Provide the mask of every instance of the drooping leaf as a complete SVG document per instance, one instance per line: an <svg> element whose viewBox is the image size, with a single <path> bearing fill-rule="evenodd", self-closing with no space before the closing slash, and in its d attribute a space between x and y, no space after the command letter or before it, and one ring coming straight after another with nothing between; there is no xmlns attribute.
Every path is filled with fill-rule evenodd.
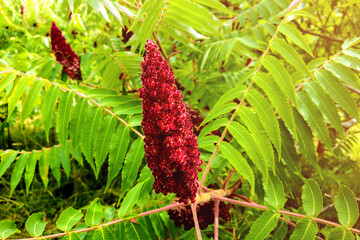
<svg viewBox="0 0 360 240"><path fill-rule="evenodd" d="M294 117L292 113L291 107L285 96L280 90L278 84L271 80L273 79L267 76L267 75L262 73L258 73L258 75L254 77L255 82L258 86L264 90L264 91L268 96L271 102L274 106L283 120L285 124L293 134L294 135L296 136L295 125ZM297 105L297 101L295 101L295 105ZM294 90L294 94L295 96L295 92Z"/></svg>
<svg viewBox="0 0 360 240"><path fill-rule="evenodd" d="M17 75L17 73L16 72L12 72L7 74L2 78L0 80L0 92L4 92L2 91L8 86L16 79Z"/></svg>
<svg viewBox="0 0 360 240"><path fill-rule="evenodd" d="M323 199L321 191L319 186L315 180L311 179L305 181L305 183L302 188L302 201L303 207L307 214L314 217L317 217L320 213L323 207Z"/></svg>
<svg viewBox="0 0 360 240"><path fill-rule="evenodd" d="M118 217L122 218L123 217L129 212L131 208L135 205L139 198L140 192L145 182L140 182L142 183L139 183L128 192L125 196L121 205L118 213Z"/></svg>
<svg viewBox="0 0 360 240"><path fill-rule="evenodd" d="M352 87L356 89L360 89L360 85L359 83L360 81L356 74L351 70L343 65L335 62L330 62L332 63L325 64L324 67L327 70L337 77L339 79L347 84Z"/></svg>
<svg viewBox="0 0 360 240"><path fill-rule="evenodd" d="M73 92L64 92L60 99L59 104L57 118L56 130L58 138L60 144L65 145L68 138L68 127L70 119L71 109L72 111L73 99Z"/></svg>
<svg viewBox="0 0 360 240"><path fill-rule="evenodd" d="M300 175L301 175L301 171L300 160L295 148L295 144L293 139L290 134L287 128L285 127L283 122L281 122L280 125L282 148L282 158L285 163L295 174Z"/></svg>
<svg viewBox="0 0 360 240"><path fill-rule="evenodd" d="M80 221L83 216L83 215L81 212L81 210L77 210L71 207L69 207L63 211L56 222L56 225L60 230L65 231L69 231L72 229L74 225Z"/></svg>
<svg viewBox="0 0 360 240"><path fill-rule="evenodd" d="M227 113L229 113L237 107L237 104L232 102L231 103L227 103L223 105L216 108L212 108L211 110L205 118L199 127L200 127L208 122L221 115Z"/></svg>
<svg viewBox="0 0 360 240"><path fill-rule="evenodd" d="M242 85L243 86L236 87L230 90L223 94L213 107L215 109L216 109L221 106L222 106L226 103L235 99L237 99L241 98L246 90L246 87Z"/></svg>
<svg viewBox="0 0 360 240"><path fill-rule="evenodd" d="M281 181L278 176L275 176L271 171L269 174L268 182L267 186L264 187L267 198L271 205L272 205L279 209L283 207L285 203L286 199L285 198L283 185Z"/></svg>
<svg viewBox="0 0 360 240"><path fill-rule="evenodd" d="M227 124L228 120L229 119L224 118L220 118L213 121L208 124L203 128L198 136L199 139L210 133L215 130L217 130L221 127L225 126Z"/></svg>
<svg viewBox="0 0 360 240"><path fill-rule="evenodd" d="M250 158L254 163L263 175L263 176L265 180L266 181L268 174L268 166L266 160L264 159L260 149L257 143L256 142L246 129L238 123L236 122L232 122L231 124L227 126L230 132L238 142L246 151Z"/></svg>
<svg viewBox="0 0 360 240"><path fill-rule="evenodd" d="M94 151L96 167L96 178L97 178L101 169L101 167L105 160L109 150L110 145L109 144L110 141L114 132L115 126L115 120L113 116L108 115L104 118L102 122L96 139L95 146L95 151Z"/></svg>
<svg viewBox="0 0 360 240"><path fill-rule="evenodd" d="M0 168L0 177L2 177L2 176L5 172L10 166L15 159L18 153L19 152L15 151L9 150L11 151L6 152L1 155Z"/></svg>
<svg viewBox="0 0 360 240"><path fill-rule="evenodd" d="M328 129L323 119L322 115L320 111L312 101L308 95L302 92L297 92L297 96L299 104L299 109L304 118L317 137L319 137L324 143L327 148L332 152L332 146Z"/></svg>
<svg viewBox="0 0 360 240"><path fill-rule="evenodd" d="M312 76L307 67L303 59L296 50L282 39L278 38L275 38L271 43L271 48L280 53L283 58L290 64L296 68L298 70L305 73L308 76Z"/></svg>
<svg viewBox="0 0 360 240"><path fill-rule="evenodd" d="M132 144L129 151L126 156L122 173L121 195L123 197L126 192L133 184L135 180L144 155L145 154L144 149L144 143L142 139L138 137Z"/></svg>
<svg viewBox="0 0 360 240"><path fill-rule="evenodd" d="M241 154L230 144L226 142L222 141L219 146L221 151L225 157L233 166L244 178L248 180L252 188L256 187L255 186L255 178L252 170L245 158L243 158Z"/></svg>
<svg viewBox="0 0 360 240"><path fill-rule="evenodd" d="M355 70L360 71L360 59L355 57L345 55L341 55L333 58L334 61L338 63L342 64L347 67Z"/></svg>
<svg viewBox="0 0 360 240"><path fill-rule="evenodd" d="M321 112L329 123L341 134L344 135L344 132L341 123L340 117L338 113L337 108L333 102L330 97L321 86L320 86L315 82L311 81L307 81L309 82L304 83L304 87L305 91L309 94L313 102L317 105L320 110L321 108Z"/></svg>
<svg viewBox="0 0 360 240"><path fill-rule="evenodd" d="M147 239L151 239L150 235L141 223L134 223L130 221L129 220L126 224L126 233L127 239L140 240Z"/></svg>
<svg viewBox="0 0 360 240"><path fill-rule="evenodd" d="M269 236L270 232L276 227L278 221L279 215L278 213L274 213L270 211L266 211L255 221L251 227L248 235L247 235L245 239L248 240L262 240Z"/></svg>
<svg viewBox="0 0 360 240"><path fill-rule="evenodd" d="M85 216L85 221L87 225L91 227L96 226L100 224L103 217L104 217L104 213L102 204L100 203L98 198L96 198L90 205Z"/></svg>
<svg viewBox="0 0 360 240"><path fill-rule="evenodd" d="M330 233L327 239L330 240L340 240L338 239L345 240L354 240L355 238L353 234L347 229L343 227L339 226L339 227L334 228Z"/></svg>
<svg viewBox="0 0 360 240"><path fill-rule="evenodd" d="M44 231L47 224L44 219L45 215L44 211L39 213L35 213L30 216L26 222L26 228L32 237L37 237L41 236Z"/></svg>
<svg viewBox="0 0 360 240"><path fill-rule="evenodd" d="M270 55L267 55L263 60L262 62L264 66L270 73L274 78L278 86L280 86L281 91L288 97L295 106L297 106L297 102L295 94L295 88L291 78L288 72L285 68L281 62L274 57ZM265 78L267 79L263 79L263 82L267 83L267 85L271 87L272 86L272 82L270 78ZM259 75L259 72L256 77L262 78L263 75ZM254 79L256 84L257 82L256 78ZM263 85L259 85L260 87L265 84L261 84Z"/></svg>
<svg viewBox="0 0 360 240"><path fill-rule="evenodd" d="M110 144L109 165L108 168L108 180L105 191L108 189L111 183L119 173L122 167L123 162L126 154L129 142L130 141L129 128L125 126L121 126L117 131L113 137Z"/></svg>
<svg viewBox="0 0 360 240"><path fill-rule="evenodd" d="M151 220L151 224L154 229L155 232L158 237L162 239L166 239L167 233L167 231L166 226L158 213L154 214L149 215L149 219Z"/></svg>
<svg viewBox="0 0 360 240"><path fill-rule="evenodd" d="M341 84L339 80L330 73L326 71L318 71L316 72L315 73L315 77L318 82L322 85L329 94L340 106L342 108L349 113L359 121L360 120L359 118L357 109L355 104L348 90Z"/></svg>
<svg viewBox="0 0 360 240"><path fill-rule="evenodd" d="M23 124L25 120L29 115L33 109L36 103L36 100L39 94L42 89L44 82L40 80L35 80L28 93L25 98L23 98L22 108L21 123L22 124Z"/></svg>
<svg viewBox="0 0 360 240"><path fill-rule="evenodd" d="M122 28L123 26L122 19L120 14L119 11L118 11L110 0L103 0L101 1L108 10L116 17L119 22L121 26Z"/></svg>
<svg viewBox="0 0 360 240"><path fill-rule="evenodd" d="M335 198L335 208L337 212L339 220L339 221L343 226L352 227L356 222L359 217L359 213L358 206L356 199L352 191L347 187L343 185L340 185L339 192L337 196Z"/></svg>
<svg viewBox="0 0 360 240"><path fill-rule="evenodd" d="M312 220L313 219L307 217L300 220L296 225L296 227L294 231L290 237L290 240L296 240L300 239L305 240L312 240L315 238L315 234L319 231L316 222Z"/></svg>
<svg viewBox="0 0 360 240"><path fill-rule="evenodd" d="M16 105L22 96L27 86L31 80L33 79L28 76L24 75L19 79L14 87L10 96L8 100L8 119L10 119L11 115L14 110L16 106Z"/></svg>
<svg viewBox="0 0 360 240"><path fill-rule="evenodd" d="M70 122L70 133L71 143L74 149L76 149L79 147L81 138L81 134L83 129L84 124L87 110L89 105L88 106L87 100L86 98L82 98L76 103Z"/></svg>
<svg viewBox="0 0 360 240"><path fill-rule="evenodd" d="M313 57L314 57L310 48L305 38L301 32L290 24L288 22L287 24L283 24L279 26L279 31L282 33L298 46L308 53L310 55Z"/></svg>
<svg viewBox="0 0 360 240"><path fill-rule="evenodd" d="M246 99L255 110L267 134L271 140L277 150L279 157L281 157L281 140L279 126L278 122L276 118L272 107L270 103L258 92L254 90L250 90L246 96Z"/></svg>
<svg viewBox="0 0 360 240"><path fill-rule="evenodd" d="M131 101L123 103L122 103L114 107L114 113L116 113L118 115L124 114L131 115L142 113L141 101Z"/></svg>
<svg viewBox="0 0 360 240"><path fill-rule="evenodd" d="M26 162L29 156L29 153L24 153L20 155L15 163L12 175L11 176L11 184L10 197L19 183L25 168Z"/></svg>
<svg viewBox="0 0 360 240"><path fill-rule="evenodd" d="M29 189L32 182L34 178L36 167L38 159L38 155L36 152L32 152L34 153L31 153L28 159L27 159L25 172L25 176L26 192L29 193Z"/></svg>
<svg viewBox="0 0 360 240"><path fill-rule="evenodd" d="M59 92L59 87L57 86L51 86L49 90L46 92L44 100L42 104L42 110L41 108L42 116L42 120L47 140L49 143L49 131L52 125L53 114L55 109L55 106Z"/></svg>
<svg viewBox="0 0 360 240"><path fill-rule="evenodd" d="M17 228L15 221L0 221L0 236L2 239L6 239L7 238L11 235L15 233L20 232Z"/></svg>
<svg viewBox="0 0 360 240"><path fill-rule="evenodd" d="M58 187L60 187L61 173L60 169L61 161L61 160L57 154L57 150L62 150L62 148L51 148L53 149L49 150L49 162L50 168L58 184Z"/></svg>
<svg viewBox="0 0 360 240"><path fill-rule="evenodd" d="M93 159L93 155L95 142L102 117L102 112L101 108L96 107L92 107L87 114L83 129L81 136L81 148L85 156L85 158L92 168L94 172L96 172L94 163Z"/></svg>
<svg viewBox="0 0 360 240"><path fill-rule="evenodd" d="M38 164L40 176L44 184L45 188L46 190L48 185L49 180L48 176L50 161L49 155L50 151L43 148L39 158L39 160Z"/></svg>
<svg viewBox="0 0 360 240"><path fill-rule="evenodd" d="M275 171L275 165L274 152L273 147L268 136L267 136L266 132L257 116L248 108L244 107L240 107L237 111L239 116L245 124L248 129L255 140L258 144L262 152L264 157L273 171Z"/></svg>
<svg viewBox="0 0 360 240"><path fill-rule="evenodd" d="M67 176L67 178L69 178L71 167L69 152L69 147L70 143L69 145L68 141L66 145L62 145L58 147L56 147L56 158L60 159L61 164Z"/></svg>

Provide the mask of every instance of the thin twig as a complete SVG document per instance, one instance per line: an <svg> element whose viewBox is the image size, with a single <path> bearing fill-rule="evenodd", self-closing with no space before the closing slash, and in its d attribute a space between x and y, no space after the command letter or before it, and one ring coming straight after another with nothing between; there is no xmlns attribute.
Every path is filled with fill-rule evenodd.
<svg viewBox="0 0 360 240"><path fill-rule="evenodd" d="M219 228L218 230L219 220L219 207L220 201L215 201L214 204L214 240L218 240L218 234Z"/></svg>
<svg viewBox="0 0 360 240"><path fill-rule="evenodd" d="M295 21L292 22L295 23L296 26L298 30L300 30L302 33L309 34L322 38L327 40L339 42L341 43L345 41L344 40L334 37L321 34L313 32L309 30L303 29L299 23Z"/></svg>
<svg viewBox="0 0 360 240"><path fill-rule="evenodd" d="M196 203L194 203L190 204L190 205L192 212L194 223L197 235L198 240L202 240L199 224L197 216L196 205Z"/></svg>

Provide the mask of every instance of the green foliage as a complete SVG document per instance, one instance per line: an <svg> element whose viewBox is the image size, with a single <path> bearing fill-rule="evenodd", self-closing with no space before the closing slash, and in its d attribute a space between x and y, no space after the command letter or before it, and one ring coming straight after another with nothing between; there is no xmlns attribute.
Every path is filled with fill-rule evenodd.
<svg viewBox="0 0 360 240"><path fill-rule="evenodd" d="M146 163L141 123L143 115L138 90L141 86L141 67L146 39L154 39L174 72L177 86L190 106L199 112L195 126L200 133L198 139L202 159L213 171L199 173L199 180L207 173L203 186L225 183L220 187L233 192L226 198L249 199L246 210L234 203L231 210L231 222L220 221L218 228L220 239L308 239L355 239L353 233L359 230L358 186L359 164L359 112L360 71L359 28L356 24L360 16L358 1L325 1L307 2L283 0L242 1L238 0L130 0L6 1L0 2L0 239L36 237L62 232L62 239L195 239L195 233L176 226L166 213L157 209L174 202L174 194L163 196L154 192L152 186L154 179ZM70 80L52 53L49 34L52 19L58 24L68 42L81 59L82 81ZM318 217L332 221L336 218L342 226L323 228L317 225ZM212 237L216 225L200 231L204 240ZM296 224L295 229L288 228L284 219Z"/></svg>

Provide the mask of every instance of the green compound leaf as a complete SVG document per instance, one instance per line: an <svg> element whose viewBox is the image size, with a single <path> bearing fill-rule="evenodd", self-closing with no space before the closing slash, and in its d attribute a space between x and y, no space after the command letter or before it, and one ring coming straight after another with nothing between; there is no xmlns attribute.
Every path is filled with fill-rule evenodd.
<svg viewBox="0 0 360 240"><path fill-rule="evenodd" d="M288 22L287 24L283 24L279 26L279 31L282 33L298 46L308 53L310 55L313 57L314 57L312 52L305 38L301 32L290 24Z"/></svg>
<svg viewBox="0 0 360 240"><path fill-rule="evenodd" d="M45 213L41 212L39 213L35 213L30 216L26 222L26 228L32 237L37 237L41 236L44 231L47 224L48 223L44 221Z"/></svg>
<svg viewBox="0 0 360 240"><path fill-rule="evenodd" d="M233 166L244 178L248 180L253 190L255 187L255 178L252 170L245 158L243 158L241 154L230 144L224 141L219 144L220 149L224 156Z"/></svg>
<svg viewBox="0 0 360 240"><path fill-rule="evenodd" d="M15 233L21 232L17 229L17 227L14 221L0 221L0 237L1 239L5 239L9 237L11 235Z"/></svg>
<svg viewBox="0 0 360 240"><path fill-rule="evenodd" d="M303 207L307 214L311 216L315 217L319 215L323 207L323 199L321 191L319 186L315 180L311 179L305 181L305 183L302 188L302 201Z"/></svg>
<svg viewBox="0 0 360 240"><path fill-rule="evenodd" d="M350 227L354 226L354 225L359 217L359 213L358 206L356 199L352 191L347 187L343 185L340 185L339 193L338 194L335 198L335 208L337 212L339 220L340 223L344 226Z"/></svg>
<svg viewBox="0 0 360 240"><path fill-rule="evenodd" d="M80 210L77 210L71 207L69 207L62 212L59 218L56 222L57 227L63 231L70 231L74 225L80 221L83 216L83 215Z"/></svg>
<svg viewBox="0 0 360 240"><path fill-rule="evenodd" d="M280 217L279 213L275 213L268 211L262 214L253 224L250 229L249 233L246 237L245 239L248 240L262 240L269 236L269 235L275 228L277 224L278 220L279 216Z"/></svg>
<svg viewBox="0 0 360 240"><path fill-rule="evenodd" d="M351 231L350 231L344 227L339 226L339 227L334 228L330 233L327 239L330 240L340 240L338 239L345 240L354 240L355 238Z"/></svg>
<svg viewBox="0 0 360 240"><path fill-rule="evenodd" d="M55 105L58 97L59 91L59 87L57 86L51 86L49 90L46 92L44 100L42 104L42 108L41 110L42 116L42 120L44 127L45 132L47 141L49 142L49 131L52 125L52 121L55 108Z"/></svg>
<svg viewBox="0 0 360 240"><path fill-rule="evenodd" d="M100 224L102 219L104 216L104 214L103 205L100 203L98 198L96 198L90 205L85 216L85 223L89 226L91 227L96 226Z"/></svg>
<svg viewBox="0 0 360 240"><path fill-rule="evenodd" d="M311 220L311 218L302 218L296 225L296 227L293 233L290 237L290 240L300 240L298 239L307 240L312 240L315 238L315 234L319 231L318 228L318 227L315 221Z"/></svg>

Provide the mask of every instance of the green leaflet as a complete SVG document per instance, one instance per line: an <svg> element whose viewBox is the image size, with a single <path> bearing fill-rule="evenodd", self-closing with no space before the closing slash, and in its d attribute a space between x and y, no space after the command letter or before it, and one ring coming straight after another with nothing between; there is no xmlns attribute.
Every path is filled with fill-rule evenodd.
<svg viewBox="0 0 360 240"><path fill-rule="evenodd" d="M343 44L342 47L342 49L346 49L351 47L359 43L360 41L360 37L355 37L357 38L350 39L346 39Z"/></svg>
<svg viewBox="0 0 360 240"><path fill-rule="evenodd" d="M321 176L321 171L319 167L316 155L313 137L312 132L303 118L296 110L297 109L293 109L293 111L295 119L295 123L297 127L297 134L299 143L300 151L305 157L305 158L310 164L314 166Z"/></svg>
<svg viewBox="0 0 360 240"><path fill-rule="evenodd" d="M26 224L26 228L31 236L33 237L37 237L41 236L47 224L48 223L44 221L45 213L41 212L39 213L35 213L30 216L27 220L25 226Z"/></svg>
<svg viewBox="0 0 360 240"><path fill-rule="evenodd" d="M63 240L81 240L81 239L78 233L72 233L70 234L69 234L65 236L62 238L60 239Z"/></svg>
<svg viewBox="0 0 360 240"><path fill-rule="evenodd" d="M104 106L115 106L126 103L127 102L133 101L134 99L130 97L122 96L108 96L101 99L101 105Z"/></svg>
<svg viewBox="0 0 360 240"><path fill-rule="evenodd" d="M339 227L334 228L330 233L327 239L330 240L340 240L338 239L345 240L354 240L355 238L351 231L350 231L344 227L339 226Z"/></svg>
<svg viewBox="0 0 360 240"><path fill-rule="evenodd" d="M252 170L245 158L243 158L241 154L230 144L224 141L220 143L219 147L221 151L224 156L232 165L236 170L238 172L246 179L248 180L252 188L253 192L255 188L255 178Z"/></svg>
<svg viewBox="0 0 360 240"><path fill-rule="evenodd" d="M347 84L352 87L356 89L360 89L360 85L359 83L360 81L356 74L351 70L343 65L335 62L331 62L331 63L326 64L325 63L324 68L329 71L339 79L340 79Z"/></svg>
<svg viewBox="0 0 360 240"><path fill-rule="evenodd" d="M50 161L50 150L45 150L47 149L43 148L41 153L40 154L38 166L39 170L40 176L44 184L45 188L46 190L48 185L49 180L48 176Z"/></svg>
<svg viewBox="0 0 360 240"><path fill-rule="evenodd" d="M280 90L278 84L274 82L272 78L268 77L266 74L262 73L258 73L258 75L254 77L255 82L258 86L264 90L264 91L268 96L271 102L274 106L285 123L285 124L289 129L292 133L292 134L296 136L295 126L295 122L294 117L292 113L291 107L285 96ZM297 105L297 101L295 101L296 106ZM294 92L294 98L295 96L295 90Z"/></svg>
<svg viewBox="0 0 360 240"><path fill-rule="evenodd" d="M310 55L313 57L314 57L312 52L308 45L308 44L305 38L301 32L296 28L291 25L292 24L286 23L288 24L283 24L279 26L279 31L282 33L298 46L308 53Z"/></svg>
<svg viewBox="0 0 360 240"><path fill-rule="evenodd" d="M15 233L20 232L17 228L15 221L0 221L0 236L2 239L6 239L7 238L11 235Z"/></svg>
<svg viewBox="0 0 360 240"><path fill-rule="evenodd" d="M52 148L51 150L47 150L49 151L49 158L50 158L49 162L50 168L58 184L58 187L60 187L61 174L60 169L61 161L56 152L58 151L56 150L62 150L62 148L58 147L60 148Z"/></svg>
<svg viewBox="0 0 360 240"><path fill-rule="evenodd" d="M62 166L67 176L67 178L69 178L71 166L70 162L69 149L70 144L67 141L67 144L63 146L63 145L56 147L56 158L60 159L61 163Z"/></svg>
<svg viewBox="0 0 360 240"><path fill-rule="evenodd" d="M246 87L242 85L243 86L236 87L228 91L222 96L220 98L213 107L215 109L219 107L224 105L224 104L237 98L238 99L240 99L242 97L246 90Z"/></svg>
<svg viewBox="0 0 360 240"><path fill-rule="evenodd" d="M113 137L110 144L109 162L108 171L108 180L105 191L107 191L107 190L112 182L119 173L122 167L123 162L126 154L129 142L130 141L129 128L125 126L121 126L117 131Z"/></svg>
<svg viewBox="0 0 360 240"><path fill-rule="evenodd" d="M120 105L115 106L114 111L115 114L119 115L123 114L132 115L142 113L141 101L137 101L137 100L135 101L131 101L119 104Z"/></svg>
<svg viewBox="0 0 360 240"><path fill-rule="evenodd" d="M297 92L297 94L299 105L299 109L304 118L314 132L316 136L318 136L324 143L327 148L332 152L333 152L330 137L327 126L326 125L323 119L322 115L320 111L312 101L308 95L302 92Z"/></svg>
<svg viewBox="0 0 360 240"><path fill-rule="evenodd" d="M104 216L103 205L100 203L98 198L96 198L90 205L85 216L85 220L86 224L90 227L96 226L100 224L101 224L102 219Z"/></svg>
<svg viewBox="0 0 360 240"><path fill-rule="evenodd" d="M23 98L22 107L22 111L21 122L22 126L25 120L29 115L33 109L36 103L36 100L43 87L44 81L38 80L34 80L34 82L25 98Z"/></svg>
<svg viewBox="0 0 360 240"><path fill-rule="evenodd" d="M11 115L14 110L16 106L16 105L22 96L25 90L28 85L33 79L28 76L25 75L19 79L16 84L13 88L10 96L8 100L8 119L10 119Z"/></svg>
<svg viewBox="0 0 360 240"><path fill-rule="evenodd" d="M245 239L248 240L262 240L269 236L272 230L276 227L278 220L279 216L280 217L279 213L274 213L270 211L266 211L255 221L251 227L248 235L247 235Z"/></svg>
<svg viewBox="0 0 360 240"><path fill-rule="evenodd" d="M0 79L0 92L4 92L2 91L13 82L16 78L17 77L17 73L16 72L13 72L9 73L5 75L2 76L4 77Z"/></svg>
<svg viewBox="0 0 360 240"><path fill-rule="evenodd" d="M356 199L353 193L349 188L344 185L340 185L339 192L337 196L335 198L335 208L337 212L339 220L339 221L343 226L352 227L353 227L359 217L359 213L358 206Z"/></svg>
<svg viewBox="0 0 360 240"><path fill-rule="evenodd" d="M167 233L167 227L164 223L159 214L160 213L157 213L149 215L149 219L151 220L151 224L154 229L154 230L157 236L161 239L166 239ZM147 226L146 230L150 229Z"/></svg>
<svg viewBox="0 0 360 240"><path fill-rule="evenodd" d="M312 240L315 238L315 234L319 231L316 222L312 220L313 219L307 217L300 220L296 225L296 227L294 231L290 237L290 240L296 240L300 239L305 240Z"/></svg>
<svg viewBox="0 0 360 240"><path fill-rule="evenodd" d="M228 113L233 110L237 107L237 104L232 102L231 103L227 103L223 105L216 108L212 108L211 110L203 121L199 127L200 127L210 121L219 116L223 114Z"/></svg>
<svg viewBox="0 0 360 240"><path fill-rule="evenodd" d="M138 240L151 239L151 237L148 232L146 228L140 223L138 223L136 224L130 221L129 220L126 224L126 233L127 239Z"/></svg>
<svg viewBox="0 0 360 240"><path fill-rule="evenodd" d="M212 132L213 131L217 130L221 127L225 126L227 124L228 120L229 119L223 118L219 118L221 119L216 119L216 120L211 122L204 127L201 131L198 137L199 139Z"/></svg>
<svg viewBox="0 0 360 240"><path fill-rule="evenodd" d="M103 120L100 127L95 143L95 149L94 156L95 154L96 172L96 178L98 178L99 173L108 153L110 147L109 142L110 142L115 129L116 124L114 120L115 120L113 116L107 115Z"/></svg>
<svg viewBox="0 0 360 240"><path fill-rule="evenodd" d="M139 200L140 192L145 182L144 180L143 182L139 183L130 190L125 196L118 212L118 217L121 218L125 216L136 203Z"/></svg>
<svg viewBox="0 0 360 240"><path fill-rule="evenodd" d="M102 117L102 109L97 107L93 107L88 111L81 136L81 148L84 154L87 161L90 165L95 173L96 173L96 171L93 159L94 144L98 133L98 131Z"/></svg>
<svg viewBox="0 0 360 240"><path fill-rule="evenodd" d="M274 57L270 55L267 55L262 61L264 67L268 70L275 80L278 86L273 90L277 90L278 93L279 85L281 90L290 100L297 108L297 100L295 94L295 87L289 74L281 62ZM266 79L266 74L262 73L258 73L255 77L255 83L257 83L257 78L260 78L271 87L273 83L272 79L268 77Z"/></svg>
<svg viewBox="0 0 360 240"><path fill-rule="evenodd" d="M37 163L38 159L38 153L34 152L32 152L28 158L26 162L25 177L26 190L27 194L29 193L29 189L34 177Z"/></svg>
<svg viewBox="0 0 360 240"><path fill-rule="evenodd" d="M118 11L110 0L101 0L102 4L104 4L107 9L116 17L119 22L121 26L122 28L123 26L122 19L120 14L119 11Z"/></svg>
<svg viewBox="0 0 360 240"><path fill-rule="evenodd" d="M323 207L323 199L321 191L319 186L315 180L311 179L307 180L305 180L305 183L302 188L302 201L303 207L307 214L314 217L317 217L320 213Z"/></svg>
<svg viewBox="0 0 360 240"><path fill-rule="evenodd" d="M42 120L47 140L49 143L49 132L50 128L52 125L53 114L55 109L55 106L59 92L59 87L57 86L51 86L49 90L46 92L44 100L42 104L42 108L41 110L42 116Z"/></svg>
<svg viewBox="0 0 360 240"><path fill-rule="evenodd" d="M10 197L19 183L25 168L26 162L29 156L29 153L24 153L20 155L15 163L12 175L11 176L11 184Z"/></svg>
<svg viewBox="0 0 360 240"><path fill-rule="evenodd" d="M307 74L307 76L312 76L302 58L296 50L282 39L276 38L271 43L271 48L280 53L281 55L284 59L298 70Z"/></svg>
<svg viewBox="0 0 360 240"><path fill-rule="evenodd" d="M59 104L57 118L56 130L58 138L60 144L65 145L68 138L68 127L70 119L71 109L72 111L73 99L73 92L64 92L60 99Z"/></svg>
<svg viewBox="0 0 360 240"><path fill-rule="evenodd" d="M69 231L72 229L74 225L80 221L83 216L83 215L81 212L81 210L77 210L71 207L69 207L63 211L56 222L56 225L60 230L65 231Z"/></svg>
<svg viewBox="0 0 360 240"><path fill-rule="evenodd" d="M349 92L338 79L328 72L323 70L320 71L316 72L315 73L315 77L318 82L322 85L329 94L340 106L342 108L349 113L359 121L360 120L358 114L357 108Z"/></svg>
<svg viewBox="0 0 360 240"><path fill-rule="evenodd" d="M314 103L318 106L318 109L321 109L321 112L327 121L343 136L344 136L344 132L341 123L340 117L338 113L337 108L329 96L324 89L315 82L311 81L309 81L303 84L305 90L309 95Z"/></svg>
<svg viewBox="0 0 360 240"><path fill-rule="evenodd" d="M282 156L281 156L285 163L295 174L300 175L301 175L301 171L300 160L296 151L294 141L289 132L287 128L285 127L283 122L280 122L280 126L282 147Z"/></svg>
<svg viewBox="0 0 360 240"><path fill-rule="evenodd" d="M107 226L103 226L103 227L97 229L95 232L93 236L93 240L115 240L114 235Z"/></svg>
<svg viewBox="0 0 360 240"><path fill-rule="evenodd" d="M267 161L272 170L275 171L275 165L274 152L273 147L268 136L267 136L266 132L257 116L250 109L246 107L240 107L237 111L237 112L239 116L245 124L248 129L255 140L257 142L264 157Z"/></svg>
<svg viewBox="0 0 360 240"><path fill-rule="evenodd" d="M151 171L147 165L145 165L142 170L141 169L140 175L137 181L139 183L144 182L144 185L141 190L139 198L141 199L142 198L148 195L153 188L154 178Z"/></svg>
<svg viewBox="0 0 360 240"><path fill-rule="evenodd" d="M70 133L71 143L74 149L76 149L80 146L81 135L84 124L87 111L89 105L86 98L82 98L76 103L70 122Z"/></svg>
<svg viewBox="0 0 360 240"><path fill-rule="evenodd" d="M216 0L195 0L195 2L196 2L209 7L215 9L216 9L223 12L233 16L236 14L232 12L232 11L223 5L223 4Z"/></svg>
<svg viewBox="0 0 360 240"><path fill-rule="evenodd" d="M0 177L2 177L2 176L5 172L10 166L15 159L18 153L19 152L13 151L12 150L7 152L6 152L2 154L1 153L0 170Z"/></svg>
<svg viewBox="0 0 360 240"><path fill-rule="evenodd" d="M333 60L338 63L342 64L347 67L355 70L360 71L360 59L358 58L346 55L339 55L341 56L334 57Z"/></svg>
<svg viewBox="0 0 360 240"><path fill-rule="evenodd" d="M285 197L283 185L281 181L278 176L275 176L271 171L269 174L268 182L267 186L264 186L265 192L268 200L270 204L274 206L278 209L282 208L284 205L286 200Z"/></svg>
<svg viewBox="0 0 360 240"><path fill-rule="evenodd" d="M145 153L144 150L144 143L142 139L138 137L132 144L129 151L126 156L122 173L121 194L121 196L125 196L124 195L130 188L133 184L137 176L138 171Z"/></svg>
<svg viewBox="0 0 360 240"><path fill-rule="evenodd" d="M232 122L231 124L227 126L230 132L238 142L246 151L250 158L254 163L263 175L264 181L267 181L268 171L268 164L261 153L261 151L257 143L245 128L238 123L236 122Z"/></svg>
<svg viewBox="0 0 360 240"><path fill-rule="evenodd" d="M86 95L90 98L102 98L114 96L118 96L119 94L118 92L110 89L102 88L96 88L88 91Z"/></svg>
<svg viewBox="0 0 360 240"><path fill-rule="evenodd" d="M281 157L281 140L279 126L278 122L276 118L272 107L270 103L258 92L254 90L250 90L246 96L246 99L255 110L257 114L260 118L260 120L267 134L271 140L277 150L279 157Z"/></svg>

